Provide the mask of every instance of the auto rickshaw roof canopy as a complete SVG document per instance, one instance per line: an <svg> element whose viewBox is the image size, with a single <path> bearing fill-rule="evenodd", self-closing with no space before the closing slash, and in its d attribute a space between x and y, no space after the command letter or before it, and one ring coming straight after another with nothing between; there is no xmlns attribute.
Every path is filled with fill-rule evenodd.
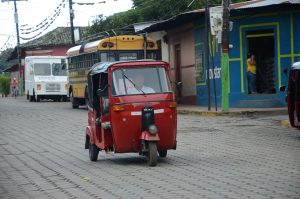
<svg viewBox="0 0 300 199"><path fill-rule="evenodd" d="M106 62L99 62L93 65L91 69L90 70L89 74L93 75L96 74L103 73L107 73L108 69L109 68L114 65L117 65L124 64L124 66L130 64L130 65L132 64L133 66L139 64L147 66L154 65L168 65L167 63L163 61L159 61L146 59L144 60L138 60L124 61Z"/></svg>

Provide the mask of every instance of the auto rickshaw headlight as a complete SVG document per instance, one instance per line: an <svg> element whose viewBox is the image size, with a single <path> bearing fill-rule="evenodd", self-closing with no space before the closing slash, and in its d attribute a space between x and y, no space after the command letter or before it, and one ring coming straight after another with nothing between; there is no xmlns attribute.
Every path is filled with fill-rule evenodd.
<svg viewBox="0 0 300 199"><path fill-rule="evenodd" d="M152 135L156 135L156 134L158 130L156 125L153 124L149 126L148 129L150 134Z"/></svg>

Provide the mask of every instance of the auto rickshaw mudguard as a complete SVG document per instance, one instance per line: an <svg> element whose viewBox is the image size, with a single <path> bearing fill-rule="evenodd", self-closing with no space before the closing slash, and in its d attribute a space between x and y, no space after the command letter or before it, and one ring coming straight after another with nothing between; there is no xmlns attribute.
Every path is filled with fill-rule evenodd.
<svg viewBox="0 0 300 199"><path fill-rule="evenodd" d="M87 126L86 129L86 134L89 138L90 139L89 142L92 142L90 143L94 144L94 138L92 132L92 127L91 126Z"/></svg>
<svg viewBox="0 0 300 199"><path fill-rule="evenodd" d="M152 135L147 131L143 131L141 134L140 138L141 140L152 141L159 141L160 139L158 135L159 134L153 135Z"/></svg>

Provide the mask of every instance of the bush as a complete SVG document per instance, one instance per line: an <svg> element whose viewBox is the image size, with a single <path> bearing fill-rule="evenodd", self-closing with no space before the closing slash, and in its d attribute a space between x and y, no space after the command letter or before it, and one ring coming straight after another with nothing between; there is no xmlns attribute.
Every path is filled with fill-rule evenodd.
<svg viewBox="0 0 300 199"><path fill-rule="evenodd" d="M7 97L8 93L9 95L10 89L10 77L5 75L0 75L0 93L2 94L2 98L3 96Z"/></svg>

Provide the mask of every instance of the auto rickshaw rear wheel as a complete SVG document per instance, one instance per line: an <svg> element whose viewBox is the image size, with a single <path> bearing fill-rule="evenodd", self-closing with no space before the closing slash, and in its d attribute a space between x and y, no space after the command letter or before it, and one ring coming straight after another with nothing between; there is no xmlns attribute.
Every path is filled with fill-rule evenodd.
<svg viewBox="0 0 300 199"><path fill-rule="evenodd" d="M167 155L167 150L159 150L158 152L160 157L166 157Z"/></svg>
<svg viewBox="0 0 300 199"><path fill-rule="evenodd" d="M89 143L89 156L91 161L97 161L98 157L99 151L98 147L94 144Z"/></svg>
<svg viewBox="0 0 300 199"><path fill-rule="evenodd" d="M157 149L156 142L148 142L148 151L146 155L147 157L147 162L149 166L156 166L157 164L158 154Z"/></svg>

